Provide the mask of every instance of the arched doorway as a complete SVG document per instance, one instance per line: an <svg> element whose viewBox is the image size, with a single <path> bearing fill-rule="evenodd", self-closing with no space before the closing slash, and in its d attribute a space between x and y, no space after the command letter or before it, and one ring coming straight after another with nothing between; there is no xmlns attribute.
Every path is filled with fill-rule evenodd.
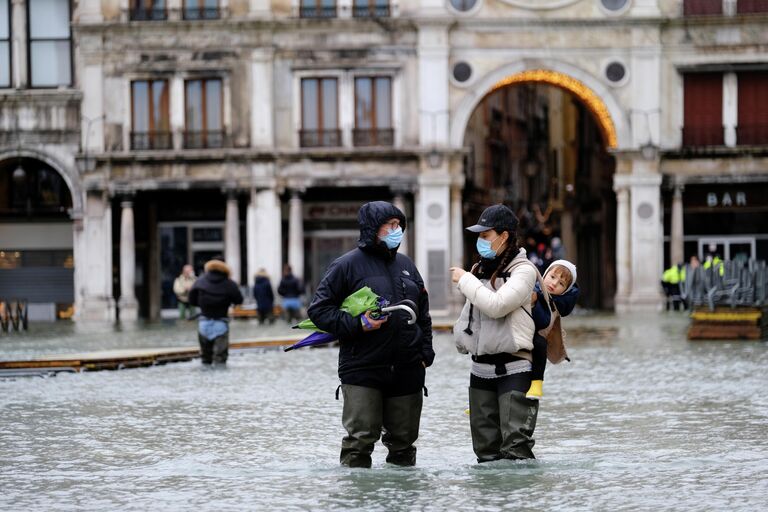
<svg viewBox="0 0 768 512"><path fill-rule="evenodd" d="M71 316L74 302L74 250L71 214L73 203L72 193L61 174L49 164L41 160L25 156L18 156L0 161L0 299L7 300L21 299L30 302L29 319L50 320Z"/></svg>
<svg viewBox="0 0 768 512"><path fill-rule="evenodd" d="M581 305L591 308L612 308L616 286L615 265L616 197L612 188L616 162L608 150L617 146L616 128L606 106L593 91L577 79L559 72L537 69L515 73L495 82L469 115L461 146L470 149L465 164L464 225L473 224L484 207L493 203L505 203L516 211L521 221L519 235L530 256L543 270L551 260L563 257L575 262L579 269L578 281L582 289ZM474 237L465 236L464 255L473 255Z"/></svg>

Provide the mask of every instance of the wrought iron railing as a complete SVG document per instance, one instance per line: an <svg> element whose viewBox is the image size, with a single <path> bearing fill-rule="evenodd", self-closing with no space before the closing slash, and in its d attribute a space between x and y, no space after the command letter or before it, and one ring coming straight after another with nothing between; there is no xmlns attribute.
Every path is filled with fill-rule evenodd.
<svg viewBox="0 0 768 512"><path fill-rule="evenodd" d="M153 132L131 132L130 137L131 149L136 150L151 150L172 149L173 145L171 132L167 131L157 131Z"/></svg>
<svg viewBox="0 0 768 512"><path fill-rule="evenodd" d="M737 145L768 145L768 123L756 123L754 124L740 124L736 127Z"/></svg>
<svg viewBox="0 0 768 512"><path fill-rule="evenodd" d="M168 17L167 9L164 7L154 7L134 6L129 9L129 16L131 21L155 21L166 20Z"/></svg>
<svg viewBox="0 0 768 512"><path fill-rule="evenodd" d="M299 133L301 147L336 147L341 146L341 130L335 129L331 129L327 130L300 130Z"/></svg>
<svg viewBox="0 0 768 512"><path fill-rule="evenodd" d="M337 16L337 8L334 4L333 6L300 6L300 18L333 18Z"/></svg>
<svg viewBox="0 0 768 512"><path fill-rule="evenodd" d="M361 129L355 128L353 131L353 145L357 147L372 146L394 146L394 129L390 128L368 129Z"/></svg>
<svg viewBox="0 0 768 512"><path fill-rule="evenodd" d="M221 148L228 146L228 139L227 134L223 131L185 131L183 135L183 147L187 149Z"/></svg>
<svg viewBox="0 0 768 512"><path fill-rule="evenodd" d="M184 7L182 10L184 20L204 20L217 19L221 18L221 9L218 7Z"/></svg>
<svg viewBox="0 0 768 512"><path fill-rule="evenodd" d="M722 0L684 0L683 5L683 12L685 16L714 15L719 15L723 13L722 6Z"/></svg>
<svg viewBox="0 0 768 512"><path fill-rule="evenodd" d="M384 3L378 3L375 5L358 5L356 3L353 7L353 17L360 18L379 18L388 17L391 15L390 6L388 2Z"/></svg>
<svg viewBox="0 0 768 512"><path fill-rule="evenodd" d="M686 126L682 128L682 139L684 147L693 147L722 146L724 143L724 131L723 126L716 125L712 126Z"/></svg>

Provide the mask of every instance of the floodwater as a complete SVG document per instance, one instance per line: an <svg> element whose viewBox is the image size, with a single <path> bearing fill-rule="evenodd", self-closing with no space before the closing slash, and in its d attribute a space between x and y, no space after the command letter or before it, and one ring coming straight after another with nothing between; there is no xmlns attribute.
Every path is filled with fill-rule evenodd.
<svg viewBox="0 0 768 512"><path fill-rule="evenodd" d="M768 344L759 342L686 342L686 316L668 313L635 316L585 315L566 319L572 362L548 368L536 435L536 461L475 464L465 410L469 360L455 352L449 334L436 335L436 363L428 372L429 396L425 402L416 468L396 468L384 463L385 449L377 444L372 470L350 469L338 466L341 402L335 400L337 348L309 349L285 353L279 350L234 354L225 370L203 369L197 361L141 369L0 380L0 510L478 510L668 510L683 511L764 509L768 488ZM93 349L100 338L107 349L118 340L134 340L136 347L188 343L195 328L162 325L113 333L72 329L0 338L0 357L18 354ZM233 339L246 339L259 331L252 325L233 324Z"/></svg>

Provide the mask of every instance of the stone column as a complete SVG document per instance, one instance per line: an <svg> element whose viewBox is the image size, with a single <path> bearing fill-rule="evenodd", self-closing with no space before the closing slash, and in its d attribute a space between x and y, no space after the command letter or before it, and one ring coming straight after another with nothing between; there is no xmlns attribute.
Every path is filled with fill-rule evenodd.
<svg viewBox="0 0 768 512"><path fill-rule="evenodd" d="M449 273L451 250L450 243L451 237L450 220L450 191L451 179L445 164L441 168L425 170L419 176L419 186L414 216L416 228L415 237L415 261L430 294L430 308L433 313L449 314L449 288L450 278Z"/></svg>
<svg viewBox="0 0 768 512"><path fill-rule="evenodd" d="M278 282L281 276L282 264L282 224L280 200L274 188L267 188L259 190L254 188L251 193L251 200L248 210L247 223L248 243L247 247L248 269L248 279L250 284L258 268L262 267L266 269L273 283Z"/></svg>
<svg viewBox="0 0 768 512"><path fill-rule="evenodd" d="M672 202L671 215L670 252L671 265L684 262L684 221L683 216L684 214L682 194L683 190L683 185L675 185Z"/></svg>
<svg viewBox="0 0 768 512"><path fill-rule="evenodd" d="M664 303L659 284L662 271L662 263L663 231L661 223L660 187L662 178L658 170L658 158L643 158L639 156L628 156L624 164L633 171L629 174L614 175L614 188L627 187L629 191L630 240L629 251L631 278L628 308L635 311L660 309Z"/></svg>
<svg viewBox="0 0 768 512"><path fill-rule="evenodd" d="M288 261L293 271L294 275L302 279L304 276L304 242L303 219L303 203L298 190L293 190L289 202L289 216Z"/></svg>
<svg viewBox="0 0 768 512"><path fill-rule="evenodd" d="M617 180L618 176L614 176L614 191L616 192L617 202L616 243L616 269L617 287L615 299L615 306L617 311L621 311L626 309L629 301L629 295L631 288L630 243L630 223L629 200L629 192L626 186L622 184Z"/></svg>
<svg viewBox="0 0 768 512"><path fill-rule="evenodd" d="M403 191L396 191L392 203L406 215L407 223L406 231L398 250L399 253L408 256L409 254L409 246L408 242L409 234L414 231L413 218L408 218L404 195Z"/></svg>
<svg viewBox="0 0 768 512"><path fill-rule="evenodd" d="M737 135L736 130L738 123L738 86L736 73L731 72L723 74L723 81L722 114L724 130L724 146L733 147L737 145Z"/></svg>
<svg viewBox="0 0 768 512"><path fill-rule="evenodd" d="M76 252L75 256L76 272L76 296L81 299L76 308L75 316L78 321L109 321L114 319L115 311L113 295L112 264L112 219L110 202L106 194L100 191L92 191L85 194L85 201L82 222L82 231L78 232L76 224L74 245Z"/></svg>
<svg viewBox="0 0 768 512"><path fill-rule="evenodd" d="M451 187L450 194L451 240L451 249L450 266L455 266L464 267L464 246L463 242L464 238L463 219L462 186L454 183Z"/></svg>
<svg viewBox="0 0 768 512"><path fill-rule="evenodd" d="M228 195L226 206L225 229L225 259L227 264L231 270L231 279L240 285L241 278L241 253L240 236L239 215L238 200L233 192Z"/></svg>
<svg viewBox="0 0 768 512"><path fill-rule="evenodd" d="M132 201L124 199L121 203L120 263L120 288L121 292L119 302L120 320L135 320L138 316L138 309L135 294L135 273L136 269L135 252L134 215Z"/></svg>

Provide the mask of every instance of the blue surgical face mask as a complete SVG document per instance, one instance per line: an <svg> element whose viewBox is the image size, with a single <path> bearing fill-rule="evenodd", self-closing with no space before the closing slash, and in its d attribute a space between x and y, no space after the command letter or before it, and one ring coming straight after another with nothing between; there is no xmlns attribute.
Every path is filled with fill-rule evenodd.
<svg viewBox="0 0 768 512"><path fill-rule="evenodd" d="M487 240L482 238L478 238L476 243L476 247L479 254L482 258L488 259L492 259L497 256L497 252L491 248L493 242L495 242L498 237L492 241Z"/></svg>
<svg viewBox="0 0 768 512"><path fill-rule="evenodd" d="M395 230L389 228L387 235L380 239L384 242L388 249L393 249L397 247L401 244L403 237L403 232L402 228L398 226Z"/></svg>

